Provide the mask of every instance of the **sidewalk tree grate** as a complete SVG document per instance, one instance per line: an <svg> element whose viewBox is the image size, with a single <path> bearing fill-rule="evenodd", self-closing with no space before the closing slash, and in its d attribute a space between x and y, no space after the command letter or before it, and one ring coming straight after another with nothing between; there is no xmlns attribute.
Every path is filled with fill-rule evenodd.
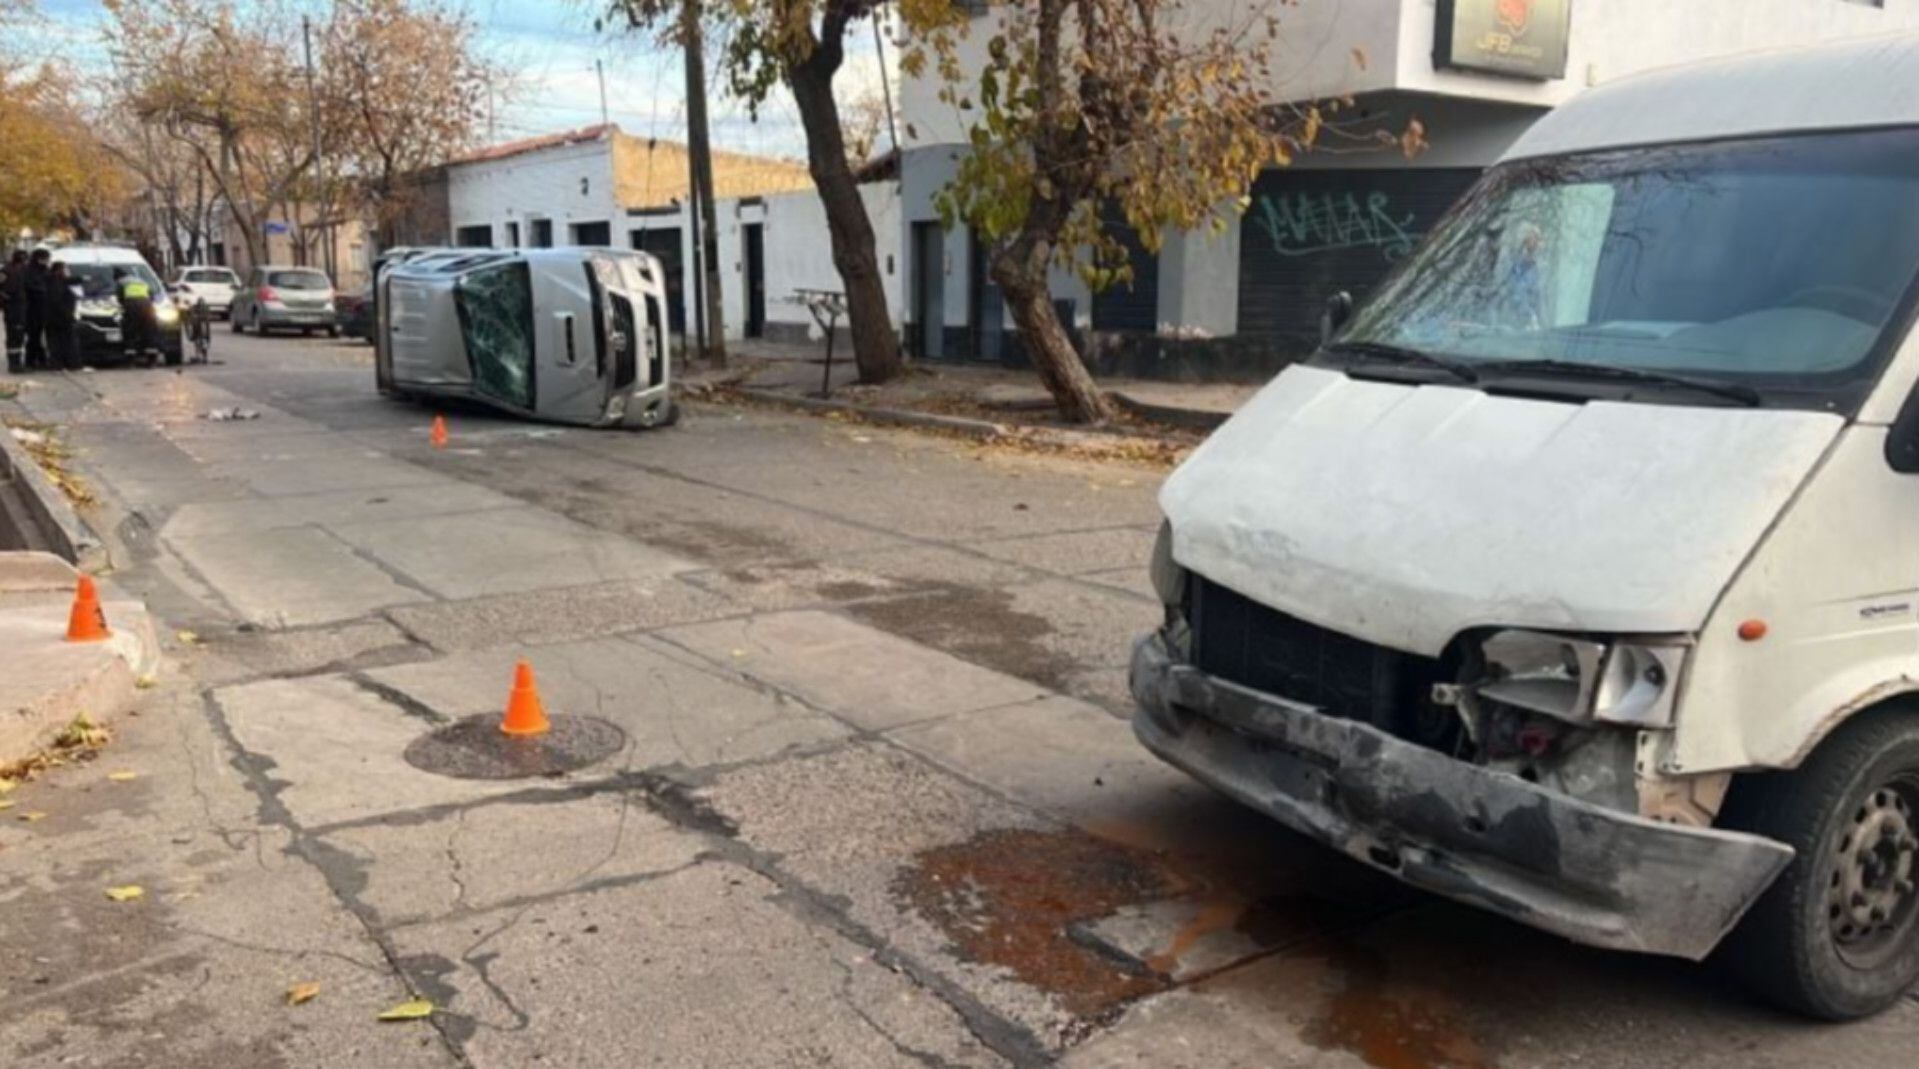
<svg viewBox="0 0 1919 1069"><path fill-rule="evenodd" d="M594 717L551 715L549 731L536 736L513 736L502 733L498 714L483 714L465 718L416 739L403 752L407 763L428 772L459 779L500 780L553 776L585 768L618 752L626 743L625 732L611 723Z"/></svg>

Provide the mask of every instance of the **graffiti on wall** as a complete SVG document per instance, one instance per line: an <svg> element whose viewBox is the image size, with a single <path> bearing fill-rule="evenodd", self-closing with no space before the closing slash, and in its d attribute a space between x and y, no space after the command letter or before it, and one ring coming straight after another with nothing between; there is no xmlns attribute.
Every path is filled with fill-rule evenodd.
<svg viewBox="0 0 1919 1069"><path fill-rule="evenodd" d="M1387 193L1378 190L1367 194L1298 192L1258 197L1252 211L1256 226L1271 240L1274 251L1283 256L1299 257L1346 249L1377 247L1388 262L1399 260L1411 251L1419 236L1414 212L1396 212Z"/></svg>

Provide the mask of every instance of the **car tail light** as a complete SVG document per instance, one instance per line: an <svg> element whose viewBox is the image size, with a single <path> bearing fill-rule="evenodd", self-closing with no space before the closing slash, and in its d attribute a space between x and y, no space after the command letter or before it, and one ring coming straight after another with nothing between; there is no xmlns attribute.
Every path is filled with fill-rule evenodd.
<svg viewBox="0 0 1919 1069"><path fill-rule="evenodd" d="M257 292L257 298L262 302L278 302L280 297L276 289L270 286L261 286Z"/></svg>

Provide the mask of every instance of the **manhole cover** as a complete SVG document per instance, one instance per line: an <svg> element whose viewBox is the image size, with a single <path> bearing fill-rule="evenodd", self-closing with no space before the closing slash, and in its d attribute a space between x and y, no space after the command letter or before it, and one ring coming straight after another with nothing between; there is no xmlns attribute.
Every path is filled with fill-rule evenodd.
<svg viewBox="0 0 1919 1069"><path fill-rule="evenodd" d="M482 714L462 719L414 740L403 753L408 763L425 771L460 779L497 780L549 776L584 768L618 752L625 744L625 734L612 723L593 717L552 715L548 733L531 736L509 736L500 731L500 717L496 714Z"/></svg>

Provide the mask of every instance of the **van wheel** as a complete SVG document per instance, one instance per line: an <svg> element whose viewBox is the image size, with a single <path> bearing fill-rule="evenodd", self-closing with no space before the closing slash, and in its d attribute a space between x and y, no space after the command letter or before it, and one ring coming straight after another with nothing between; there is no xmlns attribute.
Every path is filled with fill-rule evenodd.
<svg viewBox="0 0 1919 1069"><path fill-rule="evenodd" d="M1786 870L1761 897L1728 940L1723 957L1743 982L1782 1007L1816 1017L1839 1021L1865 1016L1889 1007L1919 979L1919 727L1919 711L1890 709L1864 715L1836 730L1797 771L1742 777L1728 798L1723 824L1786 842L1797 854Z"/></svg>
<svg viewBox="0 0 1919 1069"><path fill-rule="evenodd" d="M675 426L680 422L682 411L677 401L669 400L657 426L663 428Z"/></svg>

